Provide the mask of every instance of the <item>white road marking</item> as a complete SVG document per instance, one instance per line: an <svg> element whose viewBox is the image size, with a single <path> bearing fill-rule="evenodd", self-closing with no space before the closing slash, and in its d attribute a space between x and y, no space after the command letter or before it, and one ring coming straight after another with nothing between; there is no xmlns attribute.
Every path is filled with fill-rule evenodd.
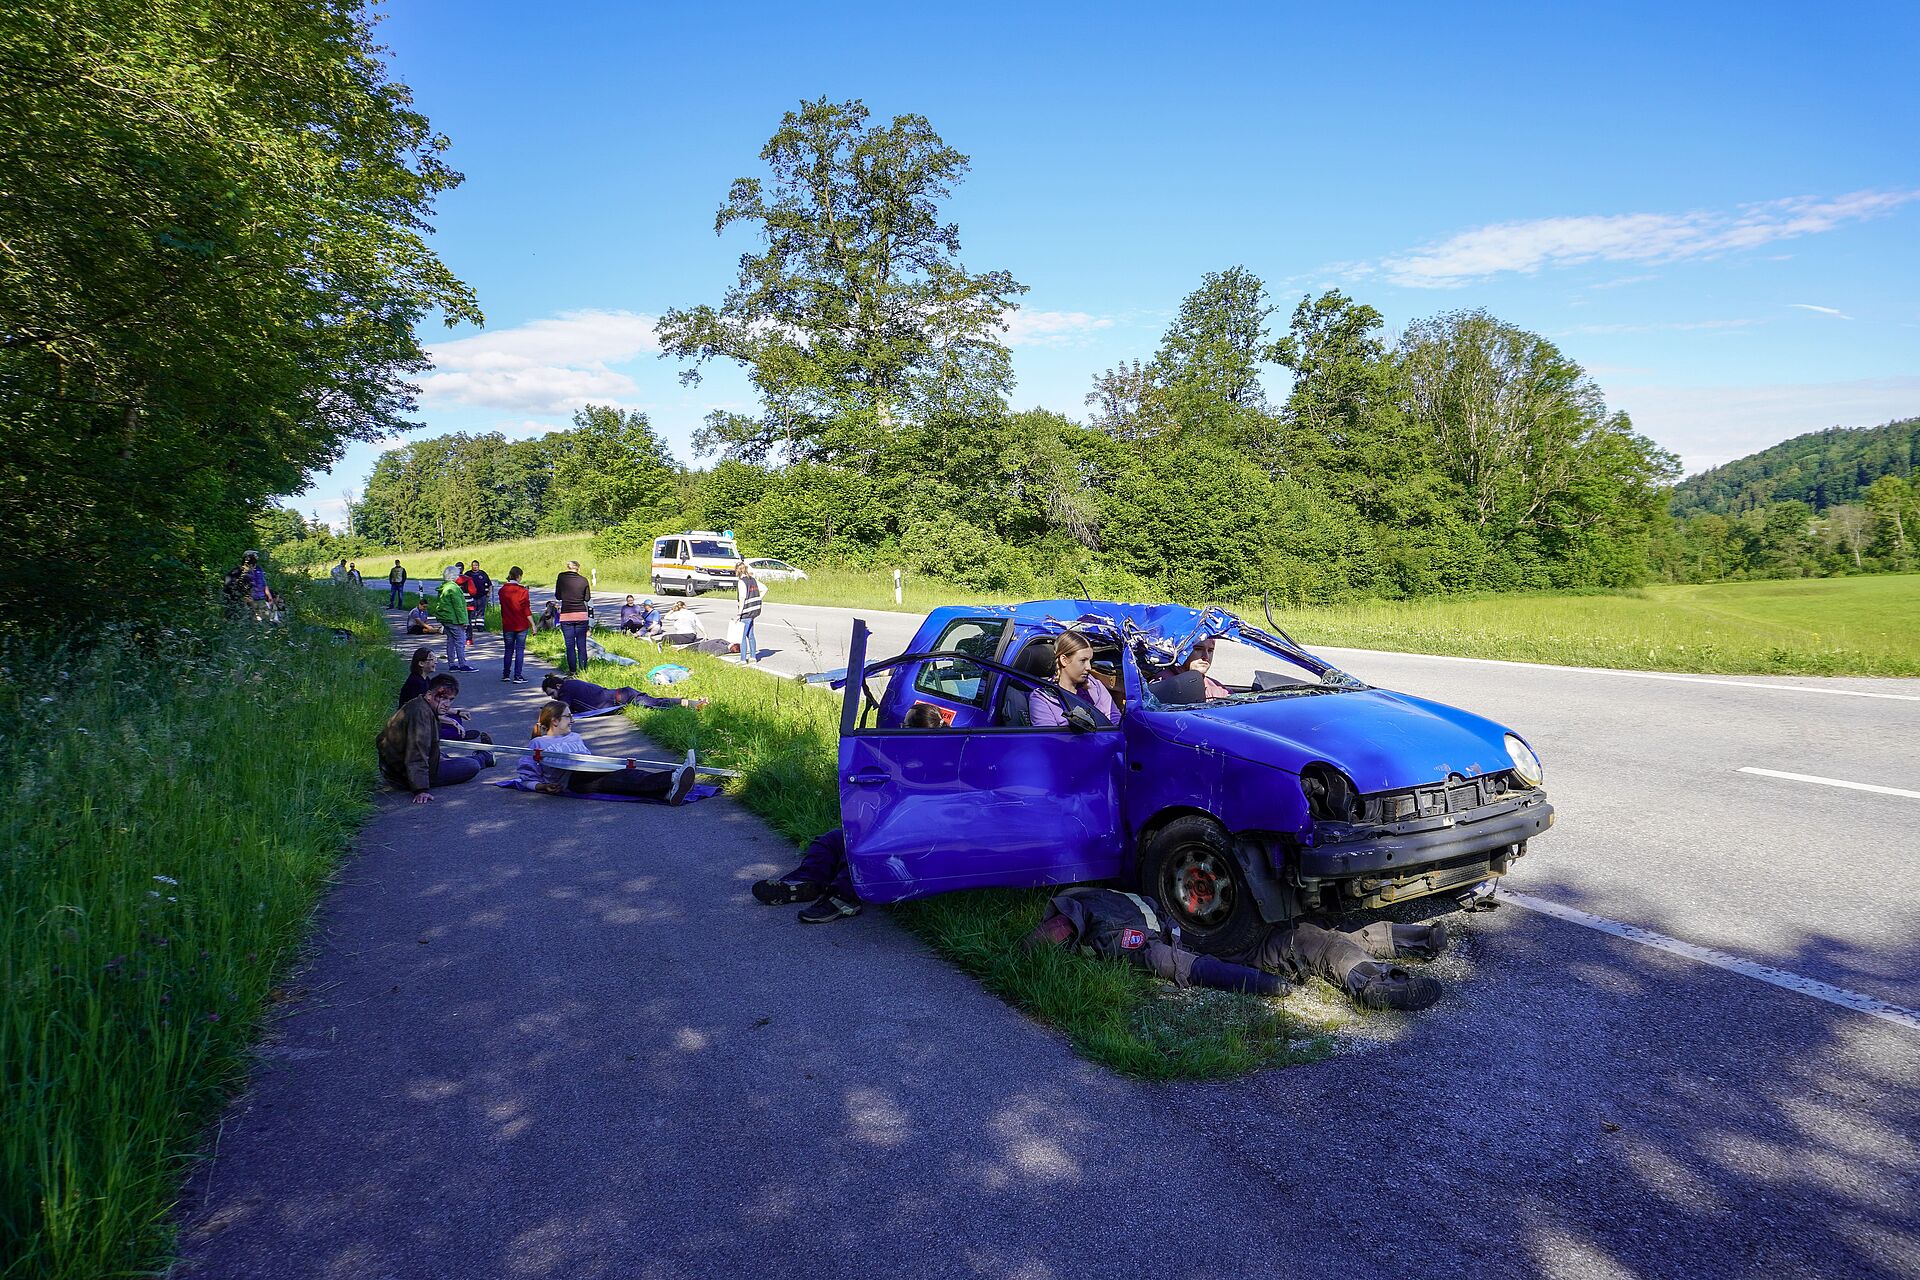
<svg viewBox="0 0 1920 1280"><path fill-rule="evenodd" d="M1861 783L1824 777L1752 767L1741 767L1737 771L1748 774L1792 781L1830 786L1915 799L1920 799L1920 791L1899 788L1875 784Z"/></svg>
<svg viewBox="0 0 1920 1280"><path fill-rule="evenodd" d="M1502 888L1498 898L1546 915L1742 975L1903 1026L1910 1030L1920 1031L1920 1011L1905 1008L1886 1001L1642 928Z"/></svg>

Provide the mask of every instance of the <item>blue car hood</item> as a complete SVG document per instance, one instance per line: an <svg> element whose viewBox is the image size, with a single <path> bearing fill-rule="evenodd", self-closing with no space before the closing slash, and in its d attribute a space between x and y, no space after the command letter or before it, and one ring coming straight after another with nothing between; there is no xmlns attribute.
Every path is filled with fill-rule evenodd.
<svg viewBox="0 0 1920 1280"><path fill-rule="evenodd" d="M1378 689L1355 691L1284 696L1246 703L1226 703L1161 712L1161 735L1193 745L1204 745L1252 761L1296 773L1307 764L1322 760L1344 771L1363 794L1444 780L1450 773L1470 777L1511 769L1512 764L1504 744L1504 726L1448 705Z"/></svg>

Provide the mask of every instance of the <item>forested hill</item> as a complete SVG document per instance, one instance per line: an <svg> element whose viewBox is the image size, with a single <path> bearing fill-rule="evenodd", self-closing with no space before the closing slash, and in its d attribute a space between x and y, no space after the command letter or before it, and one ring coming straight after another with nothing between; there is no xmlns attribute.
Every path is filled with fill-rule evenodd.
<svg viewBox="0 0 1920 1280"><path fill-rule="evenodd" d="M1675 487L1671 508L1676 517L1706 513L1734 515L1775 502L1798 500L1820 513L1834 506L1858 502L1876 479L1889 473L1906 479L1920 470L1920 416L1869 428L1848 429L1832 428L1803 435L1684 480Z"/></svg>

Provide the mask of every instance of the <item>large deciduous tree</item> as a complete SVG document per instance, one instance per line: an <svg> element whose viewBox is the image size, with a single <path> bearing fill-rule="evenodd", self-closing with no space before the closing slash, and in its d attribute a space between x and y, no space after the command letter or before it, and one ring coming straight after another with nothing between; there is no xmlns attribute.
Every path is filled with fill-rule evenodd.
<svg viewBox="0 0 1920 1280"><path fill-rule="evenodd" d="M0 569L15 592L45 600L44 620L104 620L114 608L152 607L203 582L208 560L234 551L268 495L299 489L305 470L332 462L346 441L397 431L414 404L408 378L427 364L413 328L429 311L478 322L474 298L424 244L433 197L459 180L441 159L447 144L387 73L361 0L15 0L0 16L0 507L9 535L0 542Z"/></svg>
<svg viewBox="0 0 1920 1280"><path fill-rule="evenodd" d="M683 378L697 381L700 365L717 357L744 365L763 400L759 415L718 414L696 438L697 448L753 463L772 458L833 464L868 462L900 422L999 405L1012 382L1010 358L1000 336L1008 309L1025 288L1004 270L973 274L961 264L958 227L941 219L941 204L968 170L968 158L944 142L922 115L903 115L875 126L861 101L834 103L822 97L788 113L760 154L770 176L737 178L714 223L717 234L738 223L758 229L762 249L741 256L738 277L719 304L670 309L657 325L664 355L692 362Z"/></svg>

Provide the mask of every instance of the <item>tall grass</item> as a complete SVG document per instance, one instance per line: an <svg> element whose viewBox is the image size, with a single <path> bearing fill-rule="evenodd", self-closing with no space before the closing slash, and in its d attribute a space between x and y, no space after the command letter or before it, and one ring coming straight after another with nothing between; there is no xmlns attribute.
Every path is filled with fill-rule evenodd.
<svg viewBox="0 0 1920 1280"><path fill-rule="evenodd" d="M1306 1021L1278 1002L1235 993L1175 989L1137 970L1058 951L1023 954L1018 944L1043 916L1048 890L994 890L946 894L892 908L895 918L961 969L1041 1023L1060 1030L1085 1057L1131 1076L1153 1079L1224 1078L1268 1066L1320 1059L1330 1050L1324 1026ZM676 751L697 748L702 760L745 772L733 786L736 795L798 846L840 824L837 773L840 700L826 692L698 654L658 655L651 645L621 636L595 633L608 651L635 656L643 665L592 664L586 676L610 687L640 682L650 665L668 659L690 668L695 678L674 691L713 699L706 709L628 709L649 736ZM530 636L530 650L557 660L563 647L556 632Z"/></svg>
<svg viewBox="0 0 1920 1280"><path fill-rule="evenodd" d="M0 1275L84 1279L147 1273L165 1262L176 1186L204 1122L245 1071L248 1051L277 980L301 948L313 903L369 805L373 735L388 710L398 667L379 616L356 594L317 584L290 593L297 621L284 626L212 625L200 633L109 639L85 654L10 652L0 679L0 847L0 991Z"/></svg>

